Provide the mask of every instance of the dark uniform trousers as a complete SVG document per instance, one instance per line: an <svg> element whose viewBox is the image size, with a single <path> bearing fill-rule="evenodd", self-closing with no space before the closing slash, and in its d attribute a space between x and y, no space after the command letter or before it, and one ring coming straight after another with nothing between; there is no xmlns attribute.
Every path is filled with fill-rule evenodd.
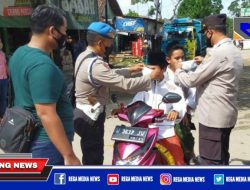
<svg viewBox="0 0 250 190"><path fill-rule="evenodd" d="M191 164L190 163L190 160L193 158L194 154L194 147L195 141L193 136L191 132L191 130L195 129L195 125L192 123L191 119L191 115L189 114L187 114L188 119L189 123L188 125L184 125L183 122L183 120L178 124L175 125L175 131L181 142L181 145L183 150L184 156L184 160L187 165Z"/></svg>
<svg viewBox="0 0 250 190"><path fill-rule="evenodd" d="M200 159L200 164L203 165L229 165L229 160L230 156L229 151L229 144L230 134L233 127L229 128L215 128L206 126L200 123L199 124L199 150L201 161Z"/></svg>
<svg viewBox="0 0 250 190"><path fill-rule="evenodd" d="M94 122L83 112L80 110L76 108L74 111L74 127L75 131L81 138L81 143L80 141L81 149L83 154L82 159L82 164L85 165L101 165L103 164L104 156L104 129L105 115L106 117L105 111L99 115L98 119Z"/></svg>

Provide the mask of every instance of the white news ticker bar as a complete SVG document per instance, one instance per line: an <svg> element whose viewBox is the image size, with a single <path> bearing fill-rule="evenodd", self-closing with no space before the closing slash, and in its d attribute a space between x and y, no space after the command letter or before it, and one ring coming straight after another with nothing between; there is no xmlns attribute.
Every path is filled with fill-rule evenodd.
<svg viewBox="0 0 250 190"><path fill-rule="evenodd" d="M0 158L32 158L32 154L30 153L7 153L3 154L0 154Z"/></svg>

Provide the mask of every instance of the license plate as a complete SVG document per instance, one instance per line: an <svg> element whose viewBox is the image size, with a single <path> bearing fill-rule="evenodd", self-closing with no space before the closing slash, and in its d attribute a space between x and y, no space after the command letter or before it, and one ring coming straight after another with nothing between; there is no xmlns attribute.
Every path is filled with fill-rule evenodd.
<svg viewBox="0 0 250 190"><path fill-rule="evenodd" d="M113 133L111 138L112 140L116 140L128 142L142 143L146 143L145 142L147 136L148 130L147 128L133 127L127 127L123 125L121 126L116 126L116 127Z"/></svg>

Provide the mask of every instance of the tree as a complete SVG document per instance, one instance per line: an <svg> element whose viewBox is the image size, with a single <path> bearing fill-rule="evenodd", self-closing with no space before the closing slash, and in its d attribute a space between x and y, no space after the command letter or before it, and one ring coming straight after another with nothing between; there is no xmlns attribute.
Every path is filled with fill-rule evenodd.
<svg viewBox="0 0 250 190"><path fill-rule="evenodd" d="M196 1L190 0L183 0L178 9L177 16L178 17L185 17L198 18L202 18L205 16L209 15L211 12L211 6L212 8L211 0L200 0Z"/></svg>
<svg viewBox="0 0 250 190"><path fill-rule="evenodd" d="M162 15L161 10L162 2L167 0L131 0L131 4L134 5L140 3L148 3L150 2L155 4L151 5L148 11L148 16L152 17L152 16L156 15L157 18L157 20L159 15L159 20L162 20ZM176 17L176 11L179 5L183 0L170 0L170 4L174 5L173 12L173 16L169 19L172 19ZM158 15L155 14L158 12Z"/></svg>
<svg viewBox="0 0 250 190"><path fill-rule="evenodd" d="M215 14L219 14L222 9L223 9L222 0L212 0L212 13Z"/></svg>
<svg viewBox="0 0 250 190"><path fill-rule="evenodd" d="M130 9L129 8L129 12L125 15L131 17L139 17L139 14L137 12L133 11Z"/></svg>
<svg viewBox="0 0 250 190"><path fill-rule="evenodd" d="M151 5L148 11L148 16L150 17L156 14L157 13L159 14L155 17L157 17L159 15L161 17L159 18L163 18L161 16L161 10L160 12L161 7L161 3L160 1L162 0L131 0L131 4L134 5L139 3L143 3L142 4L151 2L155 4Z"/></svg>
<svg viewBox="0 0 250 190"><path fill-rule="evenodd" d="M223 8L221 0L183 0L180 5L177 12L177 17L187 17L199 19L197 18L203 18L206 16L213 14L218 14Z"/></svg>
<svg viewBox="0 0 250 190"><path fill-rule="evenodd" d="M227 20L227 24L226 22L227 26L227 34L231 39L233 36L233 19L228 17Z"/></svg>
<svg viewBox="0 0 250 190"><path fill-rule="evenodd" d="M241 8L250 8L250 0L235 0L233 1L232 1L228 8L228 9L233 16L235 16L239 17L240 15Z"/></svg>
<svg viewBox="0 0 250 190"><path fill-rule="evenodd" d="M240 14L240 6L239 1L234 1L229 5L228 9L232 15L237 16L241 15Z"/></svg>

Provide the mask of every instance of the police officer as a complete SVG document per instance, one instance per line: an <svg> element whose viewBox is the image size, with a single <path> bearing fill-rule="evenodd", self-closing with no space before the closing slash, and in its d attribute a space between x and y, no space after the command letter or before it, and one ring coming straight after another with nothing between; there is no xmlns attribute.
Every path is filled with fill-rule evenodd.
<svg viewBox="0 0 250 190"><path fill-rule="evenodd" d="M229 151L229 139L231 131L236 123L238 110L237 109L237 98L240 75L243 67L243 63L240 51L233 45L233 41L226 36L226 14L220 14L218 15L212 15L204 18L202 33L206 36L208 44L213 47L208 51L206 56L195 72L191 72L187 73L182 69L180 64L175 64L175 82L186 87L197 87L197 111L199 119L199 151L202 165L228 165L230 156Z"/></svg>
<svg viewBox="0 0 250 190"><path fill-rule="evenodd" d="M122 91L126 93L133 93L145 90L150 89L151 79L158 79L157 70L152 71L150 75L148 75L136 78L129 78L131 74L142 70L142 66L137 66L126 69L115 69L117 70L110 69L109 65L104 60L105 56L111 53L113 41L115 34L114 29L108 24L101 22L93 22L88 28L87 38L88 46L86 50L78 56L75 67L76 81L75 85L76 95L76 108L74 114L74 123L75 131L81 136L81 147L83 155L82 160L83 164L88 165L103 165L104 139L105 106L109 99L109 92L111 88L115 90Z"/></svg>

